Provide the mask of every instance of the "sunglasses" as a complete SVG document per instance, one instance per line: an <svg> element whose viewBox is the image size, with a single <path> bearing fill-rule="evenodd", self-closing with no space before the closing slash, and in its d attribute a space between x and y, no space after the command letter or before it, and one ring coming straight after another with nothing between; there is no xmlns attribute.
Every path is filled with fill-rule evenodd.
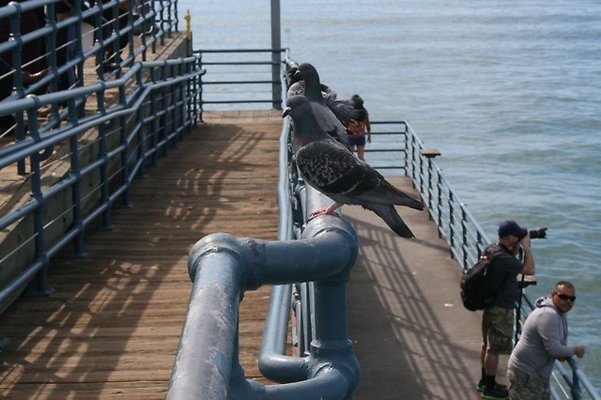
<svg viewBox="0 0 601 400"><path fill-rule="evenodd" d="M565 294L555 293L561 300L566 301L574 302L576 300L576 296L570 296Z"/></svg>

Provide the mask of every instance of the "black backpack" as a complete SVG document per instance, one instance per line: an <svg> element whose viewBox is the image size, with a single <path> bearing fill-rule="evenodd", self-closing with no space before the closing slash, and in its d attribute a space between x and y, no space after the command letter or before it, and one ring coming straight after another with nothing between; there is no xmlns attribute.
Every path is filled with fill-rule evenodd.
<svg viewBox="0 0 601 400"><path fill-rule="evenodd" d="M498 292L504 283L505 279L500 283L491 278L491 274L488 274L488 269L499 255L499 252L491 252L493 253L483 255L462 277L460 283L461 297L464 307L471 311L482 310L490 306L495 299Z"/></svg>

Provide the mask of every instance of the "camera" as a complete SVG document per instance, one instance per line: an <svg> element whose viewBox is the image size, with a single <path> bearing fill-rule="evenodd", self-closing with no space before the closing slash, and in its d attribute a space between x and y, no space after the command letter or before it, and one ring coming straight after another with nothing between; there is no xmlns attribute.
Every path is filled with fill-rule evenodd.
<svg viewBox="0 0 601 400"><path fill-rule="evenodd" d="M535 239L542 239L546 238L546 232L548 228L544 227L543 228L539 228L534 230L530 230L529 232L530 238Z"/></svg>

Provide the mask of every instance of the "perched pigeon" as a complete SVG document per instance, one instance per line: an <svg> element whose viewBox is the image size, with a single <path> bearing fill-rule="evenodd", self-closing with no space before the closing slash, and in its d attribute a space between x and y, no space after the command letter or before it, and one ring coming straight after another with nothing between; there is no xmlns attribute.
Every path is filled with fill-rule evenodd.
<svg viewBox="0 0 601 400"><path fill-rule="evenodd" d="M345 145L348 144L348 135L344 126L341 121L349 121L357 118L358 116L355 110L345 102L334 101L336 94L326 86L324 91L324 85L321 84L317 70L310 63L302 63L298 68L298 73L300 76L300 80L291 85L288 91L288 96L303 95L310 101L316 118L322 130L338 140ZM325 99L323 93L326 93Z"/></svg>
<svg viewBox="0 0 601 400"><path fill-rule="evenodd" d="M299 70L298 64L294 63L289 66L288 70L289 80L289 85L286 97L290 97L296 95L304 95L305 89L303 78ZM320 82L320 87L322 95L327 104L328 100L335 101L337 97L337 93L332 89L325 84ZM348 102L345 102L345 107L349 107ZM352 104L349 106L352 107Z"/></svg>
<svg viewBox="0 0 601 400"><path fill-rule="evenodd" d="M312 215L333 214L335 210L345 204L359 205L377 214L399 236L410 238L414 236L395 209L394 205L402 205L417 209L423 209L423 203L391 185L383 176L366 163L358 159L344 146L332 138L320 127L310 102L305 96L294 96L287 99L283 117L288 115L292 118L293 126L292 141L297 164L301 174L307 183L334 200L334 204L326 209L316 212Z"/></svg>

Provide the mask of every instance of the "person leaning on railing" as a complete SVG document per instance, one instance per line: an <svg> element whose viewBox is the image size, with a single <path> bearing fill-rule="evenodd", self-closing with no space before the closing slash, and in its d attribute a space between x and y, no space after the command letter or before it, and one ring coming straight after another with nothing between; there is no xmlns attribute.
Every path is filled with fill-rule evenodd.
<svg viewBox="0 0 601 400"><path fill-rule="evenodd" d="M481 361L482 375L477 389L482 392L482 398L488 400L505 399L509 396L507 387L496 382L496 377L499 361L499 354L511 354L515 303L519 301L520 291L517 279L517 274L530 275L535 274L535 262L530 248L531 242L528 230L519 226L515 221L509 220L500 224L498 231L498 241L484 249L484 254L489 255L493 253L498 254L488 271L493 282L498 282L500 289L490 307L484 309L482 321L482 334ZM521 246L523 250L523 262L516 257Z"/></svg>
<svg viewBox="0 0 601 400"><path fill-rule="evenodd" d="M519 340L509 359L508 368L508 376L510 381L509 398L513 400L550 400L550 390L549 383L555 360L565 361L566 359L575 355L580 358L584 356L585 350L583 345L567 346L568 330L567 314L572 308L576 299L574 284L567 281L559 281L555 285L549 297L539 298L536 302L536 307L528 317L525 323Z"/></svg>

